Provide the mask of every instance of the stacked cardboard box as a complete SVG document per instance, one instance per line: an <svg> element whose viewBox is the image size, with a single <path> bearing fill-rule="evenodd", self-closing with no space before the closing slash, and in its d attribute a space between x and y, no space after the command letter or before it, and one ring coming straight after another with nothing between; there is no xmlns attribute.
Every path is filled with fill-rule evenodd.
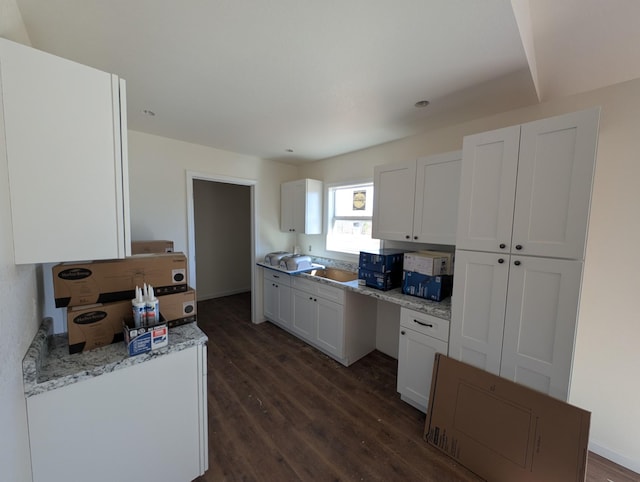
<svg viewBox="0 0 640 482"><path fill-rule="evenodd" d="M131 246L131 255L142 254L169 253L174 252L174 245L173 241L167 240L149 240L145 241L132 241Z"/></svg>
<svg viewBox="0 0 640 482"><path fill-rule="evenodd" d="M54 294L57 307L67 307L67 324L70 354L88 350L123 340L123 320L132 319L132 308L131 301L135 295L135 287L146 283L152 285L159 299L160 321L165 327L196 321L196 302L195 291L187 286L187 260L183 253L169 253L167 254L137 255L122 259L109 260L81 263L63 263L53 267Z"/></svg>
<svg viewBox="0 0 640 482"><path fill-rule="evenodd" d="M389 290L400 286L402 279L402 267L404 250L394 249L381 249L373 251L367 252L360 251L359 260L358 276L360 284L382 290Z"/></svg>
<svg viewBox="0 0 640 482"><path fill-rule="evenodd" d="M435 301L440 301L451 296L453 283L453 256L451 253L434 251L420 251L416 252L405 253L403 263L403 268L402 289L403 293Z"/></svg>

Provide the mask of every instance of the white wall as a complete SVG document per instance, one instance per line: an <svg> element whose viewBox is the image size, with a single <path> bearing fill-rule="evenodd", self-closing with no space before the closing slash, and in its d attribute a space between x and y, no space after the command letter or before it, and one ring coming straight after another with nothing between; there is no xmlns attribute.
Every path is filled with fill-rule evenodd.
<svg viewBox="0 0 640 482"><path fill-rule="evenodd" d="M327 182L373 177L373 166L462 148L462 136L595 106L602 105L599 141L575 355L570 396L570 402L592 412L590 437L591 449L640 473L640 385L636 381L636 372L640 365L640 325L636 298L640 283L640 258L634 253L640 244L640 225L638 214L640 203L640 161L640 78L625 83L508 112L378 146L311 164L301 169L300 176L321 179ZM304 246L312 244L312 252L323 252L324 236L307 236L302 242Z"/></svg>
<svg viewBox="0 0 640 482"><path fill-rule="evenodd" d="M13 249L6 152L4 148L4 138L0 134L0 199L0 287L0 378L0 480L13 481L31 481L31 473L26 408L22 378L22 360L40 323L43 303L38 298L38 279L36 266L32 265L15 266L13 259ZM0 0L0 37L30 45L26 30L14 0ZM0 133L4 131L0 110Z"/></svg>
<svg viewBox="0 0 640 482"><path fill-rule="evenodd" d="M214 176L255 180L256 230L256 260L260 261L267 252L279 250L294 243L293 235L279 231L280 201L280 182L296 179L298 169L293 166L134 131L129 131L129 150L130 200L132 239L169 239L174 241L175 251L185 252L188 257L186 172L191 171ZM262 277L259 271L256 277L256 291L253 298L257 311L258 321L262 321Z"/></svg>
<svg viewBox="0 0 640 482"><path fill-rule="evenodd" d="M195 180L193 187L196 261L197 269L197 300L202 300L251 291L251 205L250 186L246 186L201 180Z"/></svg>

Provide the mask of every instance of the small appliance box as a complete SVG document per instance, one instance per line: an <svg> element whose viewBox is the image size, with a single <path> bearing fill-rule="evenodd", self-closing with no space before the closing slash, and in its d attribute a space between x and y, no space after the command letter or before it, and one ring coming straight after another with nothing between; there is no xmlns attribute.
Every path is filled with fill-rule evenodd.
<svg viewBox="0 0 640 482"><path fill-rule="evenodd" d="M380 272L367 270L360 268L358 270L359 285L363 285L385 291L401 286L402 276L401 271L387 272Z"/></svg>
<svg viewBox="0 0 640 482"><path fill-rule="evenodd" d="M152 285L157 296L187 291L187 259L183 253L167 253L163 254L136 255L122 259L107 260L79 263L64 263L53 266L53 279L55 303L56 307L76 306L134 299L136 286L142 287L144 283Z"/></svg>
<svg viewBox="0 0 640 482"><path fill-rule="evenodd" d="M129 356L134 356L167 346L168 344L169 332L167 323L163 322L149 327L145 327L135 328L130 325L131 321L121 321L121 325L124 335L124 339Z"/></svg>
<svg viewBox="0 0 640 482"><path fill-rule="evenodd" d="M148 240L144 241L131 241L131 255L141 254L162 253L169 253L174 252L174 245L173 241L167 240Z"/></svg>
<svg viewBox="0 0 640 482"><path fill-rule="evenodd" d="M453 275L452 253L430 251L421 251L415 252L404 253L403 270L415 272L430 276Z"/></svg>
<svg viewBox="0 0 640 482"><path fill-rule="evenodd" d="M69 354L79 353L118 342L122 342L123 338L122 327L122 320L132 316L132 306L130 300L121 302L74 307L67 309L67 323Z"/></svg>
<svg viewBox="0 0 640 482"><path fill-rule="evenodd" d="M405 294L435 301L440 301L452 295L453 276L449 275L435 276L430 276L415 272L409 271L403 271L402 292Z"/></svg>
<svg viewBox="0 0 640 482"><path fill-rule="evenodd" d="M370 252L365 252L361 251L359 255L359 269L361 269L373 272L385 273L393 271L402 271L403 257L405 250L387 248L385 249L374 250Z"/></svg>
<svg viewBox="0 0 640 482"><path fill-rule="evenodd" d="M585 481L590 421L589 412L539 392L440 354L436 354L424 433L426 441L484 479L496 482L512 482Z"/></svg>

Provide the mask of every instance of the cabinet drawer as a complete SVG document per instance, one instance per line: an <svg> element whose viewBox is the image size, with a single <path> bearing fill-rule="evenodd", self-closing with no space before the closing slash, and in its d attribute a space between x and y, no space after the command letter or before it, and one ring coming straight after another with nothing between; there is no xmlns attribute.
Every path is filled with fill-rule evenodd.
<svg viewBox="0 0 640 482"><path fill-rule="evenodd" d="M264 269L264 277L265 281L269 281L285 286L291 286L291 279L290 275L272 270L268 269Z"/></svg>
<svg viewBox="0 0 640 482"><path fill-rule="evenodd" d="M332 301L342 304L344 304L344 289L328 285L319 281L314 281L297 276L293 276L291 286L298 289L323 298Z"/></svg>
<svg viewBox="0 0 640 482"><path fill-rule="evenodd" d="M411 329L423 334L436 338L445 342L448 342L449 336L449 321L402 307L401 311L400 326Z"/></svg>

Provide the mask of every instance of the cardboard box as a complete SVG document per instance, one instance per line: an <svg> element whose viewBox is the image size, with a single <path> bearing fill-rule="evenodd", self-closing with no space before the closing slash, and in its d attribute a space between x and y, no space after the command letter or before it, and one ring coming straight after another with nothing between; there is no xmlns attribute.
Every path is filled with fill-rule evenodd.
<svg viewBox="0 0 640 482"><path fill-rule="evenodd" d="M160 319L166 322L170 328L197 321L197 311L196 292L190 288L186 292L170 294L158 298L159 302Z"/></svg>
<svg viewBox="0 0 640 482"><path fill-rule="evenodd" d="M56 307L77 306L126 300L131 300L135 295L135 287L145 283L153 285L156 296L187 291L187 260L183 253L168 253L166 254L136 255L122 259L94 261L82 263L64 263L53 266L53 279L55 303Z"/></svg>
<svg viewBox="0 0 640 482"><path fill-rule="evenodd" d="M430 276L415 272L409 271L403 271L402 292L405 294L435 301L440 301L452 295L453 280L453 276L448 275L438 276Z"/></svg>
<svg viewBox="0 0 640 482"><path fill-rule="evenodd" d="M429 276L452 275L452 271L451 254L440 252L434 252L421 251L415 252L404 253L403 270L424 274Z"/></svg>
<svg viewBox="0 0 640 482"><path fill-rule="evenodd" d="M385 291L395 288L400 286L402 281L402 271L385 272L385 273L358 268L358 274L359 284Z"/></svg>
<svg viewBox="0 0 640 482"><path fill-rule="evenodd" d="M520 482L585 481L590 413L544 394L440 354L436 354L424 434L425 440L483 478L495 482Z"/></svg>
<svg viewBox="0 0 640 482"><path fill-rule="evenodd" d="M173 241L167 240L148 240L144 241L131 241L131 255L141 254L164 253L169 253L174 252L174 245Z"/></svg>
<svg viewBox="0 0 640 482"><path fill-rule="evenodd" d="M402 270L403 257L405 250L387 248L385 249L374 250L370 252L365 252L361 251L359 255L359 268L367 271L383 273Z"/></svg>
<svg viewBox="0 0 640 482"><path fill-rule="evenodd" d="M161 323L148 327L135 328L131 326L131 321L121 322L122 330L124 334L124 339L129 356L134 356L167 346L168 344L169 332L167 323Z"/></svg>
<svg viewBox="0 0 640 482"><path fill-rule="evenodd" d="M132 307L130 301L116 303L91 305L71 308L67 309L67 326L69 350L70 354L78 353L114 343L123 341L122 319L132 317Z"/></svg>
<svg viewBox="0 0 640 482"><path fill-rule="evenodd" d="M111 303L75 307L67 308L67 327L70 353L78 353L117 342L123 341L122 321L132 318L132 307L130 299ZM160 320L171 328L177 326L196 321L197 310L196 293L192 288L185 292L175 293L159 297Z"/></svg>

